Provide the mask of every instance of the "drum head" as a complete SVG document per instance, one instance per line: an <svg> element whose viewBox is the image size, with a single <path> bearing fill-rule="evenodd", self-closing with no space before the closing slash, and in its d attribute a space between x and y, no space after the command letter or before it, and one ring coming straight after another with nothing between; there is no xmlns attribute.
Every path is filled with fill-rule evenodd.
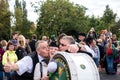
<svg viewBox="0 0 120 80"><path fill-rule="evenodd" d="M93 61L90 60L92 60L90 56L89 58L89 55L80 53L81 54L76 53L70 54L72 53L61 52L57 52L59 53L55 54L51 60L53 60L57 63L57 67L58 66L56 71L55 72L51 74L50 79L51 80L100 80L99 78L99 74L97 70L97 68ZM88 57L83 57L83 56L87 56ZM84 59L87 58L89 59ZM91 66L93 67L90 67ZM89 77L86 77L87 76ZM94 77L91 77L92 76Z"/></svg>

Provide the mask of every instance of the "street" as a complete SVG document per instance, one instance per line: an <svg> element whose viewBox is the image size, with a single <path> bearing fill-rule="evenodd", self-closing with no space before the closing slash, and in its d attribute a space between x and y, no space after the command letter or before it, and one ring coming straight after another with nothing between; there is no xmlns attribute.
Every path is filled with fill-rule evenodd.
<svg viewBox="0 0 120 80"><path fill-rule="evenodd" d="M116 75L110 75L106 74L104 70L101 72L100 73L100 80L120 80L120 67L118 67L118 71Z"/></svg>

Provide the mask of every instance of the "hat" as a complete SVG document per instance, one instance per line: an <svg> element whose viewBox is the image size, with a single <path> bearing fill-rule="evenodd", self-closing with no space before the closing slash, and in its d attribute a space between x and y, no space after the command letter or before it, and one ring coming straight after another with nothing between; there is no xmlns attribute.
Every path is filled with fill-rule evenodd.
<svg viewBox="0 0 120 80"><path fill-rule="evenodd" d="M19 44L18 43L17 40L14 39L10 41L15 45Z"/></svg>
<svg viewBox="0 0 120 80"><path fill-rule="evenodd" d="M56 43L56 41L52 41L49 45L49 46L54 47L58 47Z"/></svg>
<svg viewBox="0 0 120 80"><path fill-rule="evenodd" d="M55 40L55 35L51 35L50 39L51 37L51 40Z"/></svg>
<svg viewBox="0 0 120 80"><path fill-rule="evenodd" d="M79 36L85 36L86 38L86 34L84 33L79 33Z"/></svg>

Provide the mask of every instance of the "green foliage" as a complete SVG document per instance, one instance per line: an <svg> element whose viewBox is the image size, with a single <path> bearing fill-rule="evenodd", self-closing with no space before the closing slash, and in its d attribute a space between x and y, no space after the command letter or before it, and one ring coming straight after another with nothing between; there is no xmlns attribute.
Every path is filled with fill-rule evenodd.
<svg viewBox="0 0 120 80"><path fill-rule="evenodd" d="M66 32L70 30L83 31L85 30L86 24L86 17L83 15L85 15L85 11L84 8L78 5L73 5L75 4L71 3L67 0L47 0L47 1L43 3L40 9L40 12L39 16L37 31L39 31L39 34L43 35L47 35L49 36L53 34L56 34L57 35L63 32Z"/></svg>
<svg viewBox="0 0 120 80"><path fill-rule="evenodd" d="M104 27L106 27L109 31L111 28L115 23L115 21L117 14L112 11L109 7L109 5L107 5L102 18L101 17L101 21L105 22L104 23Z"/></svg>
<svg viewBox="0 0 120 80"><path fill-rule="evenodd" d="M10 33L11 29L10 24L10 18L11 14L9 10L8 0L7 2L7 0L5 1L6 0L1 0L0 3L0 40L3 39L9 40L8 39L10 38L10 34L7 33Z"/></svg>
<svg viewBox="0 0 120 80"><path fill-rule="evenodd" d="M15 10L14 14L15 16L15 21L16 19L15 24L16 28L15 26L15 32L17 29L20 33L22 29L22 10L21 6L19 2L19 0L16 0L16 3L14 8Z"/></svg>
<svg viewBox="0 0 120 80"><path fill-rule="evenodd" d="M86 16L85 15L85 11L88 9L83 6L69 2L69 0L45 0L45 2L40 2L40 6L37 7L36 5L34 6L36 10L34 11L39 14L38 22L37 23L37 28L34 23L29 21L27 18L26 0L15 0L14 13L13 15L15 19L15 25L11 27L10 23L11 19L10 20L11 14L9 10L8 0L0 0L0 34L1 38L0 39L4 39L8 40L10 37L12 31L18 31L19 33L29 37L30 39L31 35L36 34L40 37L43 35L45 35L49 36L53 34L55 34L55 36L58 36L60 33L65 32L65 33L73 31L72 33L79 32L83 32L87 33L90 28L93 27L94 27L97 32L98 32L103 29L113 30L111 31L116 34L117 34L118 38L120 34L119 32L120 30L120 20L117 22L115 22L115 21L117 14L112 11L109 7L109 5L107 5L103 15L102 17L97 17L97 18L93 15L92 17ZM9 32L10 34L8 34ZM32 5L33 7L33 4Z"/></svg>
<svg viewBox="0 0 120 80"><path fill-rule="evenodd" d="M14 10L15 8L15 14L14 12L15 16L15 20L16 18L15 25L15 29L14 27L15 31L18 31L19 33L24 35L25 36L30 36L31 34L30 35L31 31L30 33L31 22L27 19L27 15L26 2L23 0L22 1L21 3L19 0L16 0L15 3ZM33 31L32 33L34 33Z"/></svg>
<svg viewBox="0 0 120 80"><path fill-rule="evenodd" d="M120 41L120 18L119 21L115 23L115 24L111 29L113 33L113 34L117 34L117 36L119 39Z"/></svg>
<svg viewBox="0 0 120 80"><path fill-rule="evenodd" d="M88 20L87 23L88 21L88 26L93 27L94 27L98 34L100 31L101 30L106 29L111 30L111 27L112 29L115 24L115 21L117 13L116 15L109 7L109 5L107 5L105 10L103 16L99 18L100 17L96 18L95 18L94 14L90 19L88 16Z"/></svg>

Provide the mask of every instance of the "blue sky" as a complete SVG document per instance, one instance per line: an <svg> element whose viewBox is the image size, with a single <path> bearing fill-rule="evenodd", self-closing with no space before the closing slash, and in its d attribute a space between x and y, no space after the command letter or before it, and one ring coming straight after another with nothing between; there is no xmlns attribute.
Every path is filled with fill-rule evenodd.
<svg viewBox="0 0 120 80"><path fill-rule="evenodd" d="M111 6L109 7L115 12L113 13L117 13L117 14L120 19L120 0L69 0L72 2L76 4L82 5L86 7L87 8L89 9L86 11L86 15L90 15L88 16L95 15L97 18L98 16L101 17L102 16L105 9L106 4L107 5ZM31 21L35 22L37 20L38 16L35 12L34 14L34 8L31 7L30 2L36 3L34 2L41 1L39 0L26 0L27 4L28 14L28 19ZM14 1L15 0L11 0L10 5L13 5ZM11 7L11 11L14 11L13 8L14 7ZM42 1L44 0L40 0Z"/></svg>

